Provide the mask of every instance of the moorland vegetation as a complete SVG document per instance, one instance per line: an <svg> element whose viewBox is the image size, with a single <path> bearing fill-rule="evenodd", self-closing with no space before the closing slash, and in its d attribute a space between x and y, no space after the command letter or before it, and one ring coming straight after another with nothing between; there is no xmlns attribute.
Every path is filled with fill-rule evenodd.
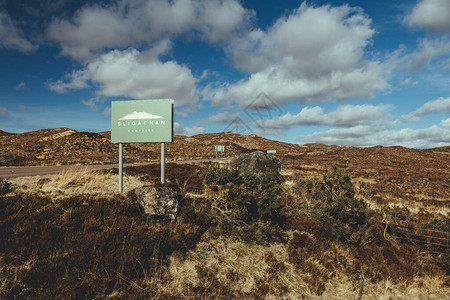
<svg viewBox="0 0 450 300"><path fill-rule="evenodd" d="M42 177L18 178L0 181L0 298L12 299L19 298L120 299L124 298L189 299L403 299L445 298L450 296L450 264L448 255L434 255L396 236L391 224L438 229L448 232L450 224L448 216L411 211L403 206L382 205L371 198L378 192L365 183L356 185L342 169L333 166L320 177L312 177L297 173L276 181L263 174L226 168L213 164L167 164L168 185L179 190L183 197L176 220L155 219L148 217L133 195L132 189L143 184L159 184L159 169L155 164L125 169L128 186L125 194L118 194L111 180L118 170L98 171L83 171Z"/></svg>

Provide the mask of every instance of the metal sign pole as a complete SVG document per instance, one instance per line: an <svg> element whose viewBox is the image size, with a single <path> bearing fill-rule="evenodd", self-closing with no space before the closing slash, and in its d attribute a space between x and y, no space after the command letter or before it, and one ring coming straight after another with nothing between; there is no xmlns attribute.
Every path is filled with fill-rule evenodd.
<svg viewBox="0 0 450 300"><path fill-rule="evenodd" d="M164 174L165 168L165 143L161 143L161 183L164 184L165 180L165 172Z"/></svg>
<svg viewBox="0 0 450 300"><path fill-rule="evenodd" d="M121 142L119 145L119 192L122 193L123 191L123 145Z"/></svg>

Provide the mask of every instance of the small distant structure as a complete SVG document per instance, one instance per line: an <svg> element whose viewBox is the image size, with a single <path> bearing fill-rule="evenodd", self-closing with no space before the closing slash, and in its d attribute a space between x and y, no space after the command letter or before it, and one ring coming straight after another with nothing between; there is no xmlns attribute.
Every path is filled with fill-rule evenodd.
<svg viewBox="0 0 450 300"><path fill-rule="evenodd" d="M225 153L225 146L223 145L216 145L215 147L216 159L224 157L223 156L224 151Z"/></svg>
<svg viewBox="0 0 450 300"><path fill-rule="evenodd" d="M267 154L276 154L276 150L267 150Z"/></svg>

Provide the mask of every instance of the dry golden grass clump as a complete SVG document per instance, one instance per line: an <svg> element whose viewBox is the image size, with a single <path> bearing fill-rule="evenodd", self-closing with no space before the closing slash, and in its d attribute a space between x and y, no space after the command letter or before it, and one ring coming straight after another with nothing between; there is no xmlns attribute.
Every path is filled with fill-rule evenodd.
<svg viewBox="0 0 450 300"><path fill-rule="evenodd" d="M267 246L246 243L230 239L219 238L198 243L196 248L190 251L186 257L182 260L173 254L170 258L169 276L171 280L167 285L160 287L165 291L170 291L174 295L203 295L207 298L217 298L226 299L233 298L256 299L334 299L338 300L355 299L444 299L449 296L450 290L445 285L445 278L439 275L418 277L412 281L394 283L392 279L386 279L376 282L372 282L361 273L357 272L348 276L345 271L323 267L323 260L319 257L327 254L321 251L316 255L310 255L307 261L307 265L313 266L328 275L330 279L325 281L319 276L297 266L290 258L286 245L278 243ZM351 253L342 246L331 245L331 252L337 252L337 256L352 258ZM319 294L314 290L320 282L324 283L324 291Z"/></svg>
<svg viewBox="0 0 450 300"><path fill-rule="evenodd" d="M68 169L57 175L36 176L12 178L9 181L16 185L18 192L25 193L36 193L48 196L55 200L70 196L88 194L92 195L113 196L118 193L118 176L110 171L96 171L90 170L86 167L75 167ZM123 178L124 193L143 185L142 182L136 177L125 174Z"/></svg>
<svg viewBox="0 0 450 300"><path fill-rule="evenodd" d="M206 295L225 296L241 296L245 298L288 299L297 299L308 298L313 296L305 280L306 275L298 272L294 265L290 263L286 249L283 244L275 244L268 246L264 246L223 238L217 239L212 239L205 242L198 243L196 248L188 253L186 257L182 260L175 256L171 256L171 263L169 269L171 281L165 288L180 294L190 293L194 290L200 291Z"/></svg>

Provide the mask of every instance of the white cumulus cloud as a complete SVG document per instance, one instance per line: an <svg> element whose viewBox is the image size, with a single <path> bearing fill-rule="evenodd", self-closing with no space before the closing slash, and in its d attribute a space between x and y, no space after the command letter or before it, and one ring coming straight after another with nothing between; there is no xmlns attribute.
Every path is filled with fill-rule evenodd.
<svg viewBox="0 0 450 300"><path fill-rule="evenodd" d="M192 74L190 69L173 61L162 62L156 58L164 48L158 46L146 52L141 52L132 48L123 51L115 50L102 55L91 62L86 64L83 70L75 71L62 80L48 83L49 88L57 92L64 92L70 89L82 89L89 86L89 82L95 84L99 89L97 93L102 96L114 97L117 96L130 97L134 99L155 99L170 98L175 100L175 106L195 106L198 100L195 84L197 80Z"/></svg>
<svg viewBox="0 0 450 300"><path fill-rule="evenodd" d="M288 113L282 116L262 122L259 127L266 129L273 129L286 130L294 126L322 126L345 127L354 127L366 124L371 124L383 122L387 122L392 117L390 113L392 106L388 105L381 105L377 106L369 105L342 105L333 111L326 113L320 106L310 107L304 107L298 114L294 115Z"/></svg>
<svg viewBox="0 0 450 300"><path fill-rule="evenodd" d="M360 9L347 6L333 7L329 6L313 7L305 2L291 14L281 18L271 27L266 30L256 29L234 40L226 49L236 68L251 75L236 83L230 83L219 86L208 86L204 91L204 97L218 104L231 101L236 101L245 105L261 92L271 95L273 99L279 103L295 99L304 102L313 102L325 98L336 100L343 100L355 97L372 97L376 92L386 90L390 86L385 79L384 66L377 61L369 61L364 58L365 48L369 45L375 32L370 26L371 21Z"/></svg>
<svg viewBox="0 0 450 300"><path fill-rule="evenodd" d="M427 102L421 107L414 112L414 114L418 116L432 113L437 112L449 112L450 114L450 98L442 98L442 97L436 100Z"/></svg>
<svg viewBox="0 0 450 300"><path fill-rule="evenodd" d="M239 117L240 113L238 112L231 113L227 111L210 116L205 120L198 123L210 123L225 124L229 124L230 122L238 117Z"/></svg>
<svg viewBox="0 0 450 300"><path fill-rule="evenodd" d="M81 102L86 106L92 111L97 111L100 109L97 104L102 103L105 101L99 97L95 97L88 100L82 100Z"/></svg>
<svg viewBox="0 0 450 300"><path fill-rule="evenodd" d="M131 46L136 46L143 43L153 43L158 40L175 37L181 34L193 32L198 34L202 40L213 43L222 42L229 39L234 32L246 27L254 12L243 8L239 1L234 0L120 0L113 4L107 5L87 5L77 11L72 19L54 19L48 28L48 36L54 41L60 44L62 49L62 54L68 55L81 61L91 59L95 54L107 49L121 49Z"/></svg>
<svg viewBox="0 0 450 300"><path fill-rule="evenodd" d="M76 70L69 74L65 75L63 79L55 81L49 80L46 84L49 89L61 94L66 92L71 89L85 89L90 87L87 81L89 80L88 74L82 70Z"/></svg>
<svg viewBox="0 0 450 300"><path fill-rule="evenodd" d="M450 119L446 119L438 125L434 125L427 128L415 129L407 128L398 130L372 126L363 125L349 128L341 128L333 129L323 132L318 132L308 135L299 137L298 140L303 143L308 142L345 145L354 146L374 146L378 145L391 146L402 146L410 148L430 148L450 145Z"/></svg>
<svg viewBox="0 0 450 300"><path fill-rule="evenodd" d="M446 0L423 0L418 2L410 15L406 17L404 21L410 26L419 27L423 28L433 33L450 33L450 1Z"/></svg>
<svg viewBox="0 0 450 300"><path fill-rule="evenodd" d="M450 53L450 41L446 38L430 39L418 39L417 46L416 50L411 53L401 56L397 59L396 63L400 68L405 70L411 74L416 74L424 68L432 67L432 62L442 57L447 57ZM441 68L445 70L445 65L442 65ZM448 62L444 60L443 64L447 64ZM403 51L404 49L400 50Z"/></svg>
<svg viewBox="0 0 450 300"><path fill-rule="evenodd" d="M450 118L446 119L441 122L441 125L442 127L450 130Z"/></svg>
<svg viewBox="0 0 450 300"><path fill-rule="evenodd" d="M419 118L421 116L434 113L438 113L445 112L450 113L450 98L445 98L441 97L435 100L427 102L415 111L407 115L402 116L402 119L408 121L417 121Z"/></svg>

